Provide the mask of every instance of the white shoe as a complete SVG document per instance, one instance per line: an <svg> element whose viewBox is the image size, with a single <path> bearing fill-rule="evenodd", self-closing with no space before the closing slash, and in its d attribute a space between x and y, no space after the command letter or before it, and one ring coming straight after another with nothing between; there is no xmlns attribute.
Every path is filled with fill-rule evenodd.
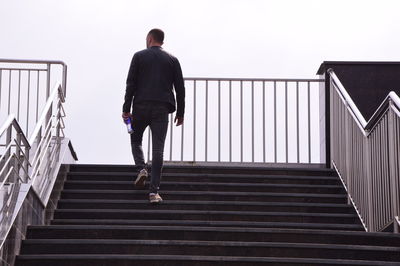
<svg viewBox="0 0 400 266"><path fill-rule="evenodd" d="M139 173L134 183L135 185L135 187L140 188L144 188L146 179L147 179L148 175L148 173L146 169L142 169Z"/></svg>
<svg viewBox="0 0 400 266"><path fill-rule="evenodd" d="M150 203L154 204L161 203L163 201L161 197L158 193L150 193L149 195L149 199Z"/></svg>

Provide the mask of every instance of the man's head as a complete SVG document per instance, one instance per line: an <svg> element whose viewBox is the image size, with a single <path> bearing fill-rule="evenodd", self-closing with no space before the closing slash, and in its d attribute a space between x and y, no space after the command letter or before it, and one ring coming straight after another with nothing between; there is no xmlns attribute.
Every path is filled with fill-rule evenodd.
<svg viewBox="0 0 400 266"><path fill-rule="evenodd" d="M150 30L146 38L146 44L147 48L154 46L161 46L163 45L164 37L164 32L160 29L153 29L151 30Z"/></svg>

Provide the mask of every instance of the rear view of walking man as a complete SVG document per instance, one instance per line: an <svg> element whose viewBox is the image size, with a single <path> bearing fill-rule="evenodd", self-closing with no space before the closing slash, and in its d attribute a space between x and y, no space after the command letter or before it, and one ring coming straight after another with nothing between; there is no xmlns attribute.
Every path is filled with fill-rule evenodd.
<svg viewBox="0 0 400 266"><path fill-rule="evenodd" d="M135 53L132 59L128 75L122 117L124 120L131 118L132 122L133 132L131 135L131 144L132 152L136 166L139 168L139 173L135 181L135 186L142 189L148 176L142 148L142 143L143 133L147 126L150 126L152 139L152 154L151 177L149 189L149 199L150 203L159 203L163 201L158 193L162 172L164 146L168 125L168 114L176 111L176 115L174 121L178 127L183 124L185 103L185 90L181 67L177 58L163 50L164 32L159 29L152 29L148 34L146 38L146 43L147 49ZM176 101L173 91L175 87Z"/></svg>

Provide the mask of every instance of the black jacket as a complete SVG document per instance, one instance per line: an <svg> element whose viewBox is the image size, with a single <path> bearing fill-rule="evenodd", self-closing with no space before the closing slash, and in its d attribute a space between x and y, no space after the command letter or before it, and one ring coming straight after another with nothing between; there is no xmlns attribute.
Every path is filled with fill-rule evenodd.
<svg viewBox="0 0 400 266"><path fill-rule="evenodd" d="M177 58L163 50L162 47L154 46L147 49L135 53L131 62L127 80L125 99L123 106L123 112L129 112L135 103L146 102L164 102L169 104L171 113L177 110L176 116L180 117L184 117L185 99L185 90L181 67ZM175 99L173 90L174 85L177 101L177 109L175 106Z"/></svg>

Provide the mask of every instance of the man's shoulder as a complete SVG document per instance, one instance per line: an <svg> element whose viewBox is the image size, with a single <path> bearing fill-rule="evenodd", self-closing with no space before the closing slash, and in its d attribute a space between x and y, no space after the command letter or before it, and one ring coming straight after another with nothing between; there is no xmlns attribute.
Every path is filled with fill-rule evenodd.
<svg viewBox="0 0 400 266"><path fill-rule="evenodd" d="M148 53L148 49L145 49L138 51L133 55L136 56L140 56L144 54Z"/></svg>

